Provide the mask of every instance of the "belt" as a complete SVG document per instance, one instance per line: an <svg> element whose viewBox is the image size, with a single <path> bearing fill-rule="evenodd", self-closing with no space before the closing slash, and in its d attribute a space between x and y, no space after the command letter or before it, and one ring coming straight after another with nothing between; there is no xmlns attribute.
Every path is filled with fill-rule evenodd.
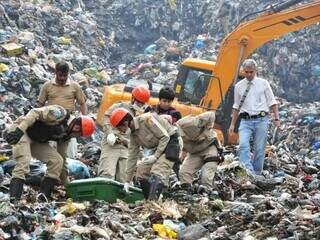
<svg viewBox="0 0 320 240"><path fill-rule="evenodd" d="M246 112L240 113L240 117L243 119L255 119L267 116L268 114L268 112L261 111L259 114L255 115L250 115L247 113Z"/></svg>

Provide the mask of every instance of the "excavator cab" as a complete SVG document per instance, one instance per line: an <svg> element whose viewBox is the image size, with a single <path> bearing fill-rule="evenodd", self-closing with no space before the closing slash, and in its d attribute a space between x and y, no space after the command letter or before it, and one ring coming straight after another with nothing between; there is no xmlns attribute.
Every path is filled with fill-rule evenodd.
<svg viewBox="0 0 320 240"><path fill-rule="evenodd" d="M222 86L221 85L220 79L214 76L214 72L215 62L188 58L182 64L179 69L178 75L174 87L177 100L186 105L192 105L200 108L204 111L209 110L216 110L216 121L214 126L218 133L220 141L226 144L236 144L238 139L237 133L229 137L228 128L230 124L233 101L233 86L231 86L227 94L223 97L220 87L220 91L216 91L213 97L220 100L220 104L217 109L209 108L205 108L203 105L203 101L205 97L211 81L218 82L218 86Z"/></svg>
<svg viewBox="0 0 320 240"><path fill-rule="evenodd" d="M174 88L176 93L177 100L180 102L189 103L196 105L200 105L201 102L206 93L210 80L210 76L212 72L205 70L192 68L182 65L181 65Z"/></svg>
<svg viewBox="0 0 320 240"><path fill-rule="evenodd" d="M210 83L211 78L210 76L214 75L213 72L215 66L215 62L204 60L199 59L187 58L180 66L176 81L175 80L174 88L176 95L178 101L187 104L192 104L200 107L202 101L206 94Z"/></svg>

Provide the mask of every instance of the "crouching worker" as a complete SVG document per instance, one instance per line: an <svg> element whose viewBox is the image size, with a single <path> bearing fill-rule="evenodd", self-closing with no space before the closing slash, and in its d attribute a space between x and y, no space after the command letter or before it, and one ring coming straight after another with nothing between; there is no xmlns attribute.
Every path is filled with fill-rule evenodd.
<svg viewBox="0 0 320 240"><path fill-rule="evenodd" d="M125 182L125 173L128 156L129 134L129 130L124 130L122 126L114 128L110 121L110 116L113 111L118 108L123 108L127 109L129 113L133 116L142 112L150 108L147 104L150 98L150 91L143 86L136 86L132 91L132 98L130 103L122 102L116 103L111 106L106 112L104 116L103 126L105 135L104 136L101 143L101 155L99 160L98 173L99 176L109 178L116 180L120 182Z"/></svg>
<svg viewBox="0 0 320 240"><path fill-rule="evenodd" d="M181 183L181 187L185 190L191 190L193 180L197 171L202 170L201 179L201 184L204 190L210 191L212 187L213 181L217 166L222 159L220 145L213 127L215 119L215 112L206 112L196 116L187 116L177 121L177 126L179 127L181 136L183 140L183 148L188 154L186 159L184 160L179 173L179 178Z"/></svg>
<svg viewBox="0 0 320 240"><path fill-rule="evenodd" d="M130 137L129 154L126 171L126 182L124 188L127 192L136 170L136 180L138 181L146 199L157 200L162 192L164 186L168 184L168 179L175 161L178 161L180 153L181 147L179 139L178 129L163 118L156 114L152 113L146 113L133 118L127 110L123 108L118 108L111 113L110 121L114 127L124 126L122 128L130 128L131 132ZM140 156L141 147L148 148L156 148L154 154L143 158L141 162L137 165L137 162Z"/></svg>
<svg viewBox="0 0 320 240"><path fill-rule="evenodd" d="M25 175L29 173L29 165L32 157L40 160L46 163L47 167L47 171L39 190L49 199L55 185L59 184L59 179L63 166L65 152L59 152L60 149L66 150L67 144L70 138L79 136L88 137L95 131L95 123L89 116L80 116L75 118L71 118L67 111L63 107L56 105L51 105L30 110L26 115L19 118L3 133L3 137L9 144L13 145L13 156L16 161L16 165L12 173L12 177L10 185L10 197L12 201L20 199L23 191L23 187L25 180ZM55 149L49 145L49 141L57 141L58 147ZM60 148L60 144L66 147Z"/></svg>

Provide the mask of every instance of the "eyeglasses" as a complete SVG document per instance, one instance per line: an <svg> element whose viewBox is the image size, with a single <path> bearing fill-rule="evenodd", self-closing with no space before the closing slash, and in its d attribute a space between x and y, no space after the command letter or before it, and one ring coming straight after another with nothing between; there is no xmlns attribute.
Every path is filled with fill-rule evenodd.
<svg viewBox="0 0 320 240"><path fill-rule="evenodd" d="M254 73L254 71L245 71L245 73Z"/></svg>

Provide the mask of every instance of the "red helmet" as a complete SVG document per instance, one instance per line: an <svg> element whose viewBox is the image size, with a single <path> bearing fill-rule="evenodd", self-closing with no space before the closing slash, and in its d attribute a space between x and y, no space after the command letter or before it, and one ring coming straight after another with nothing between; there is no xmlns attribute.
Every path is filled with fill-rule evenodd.
<svg viewBox="0 0 320 240"><path fill-rule="evenodd" d="M150 97L150 92L146 87L142 86L139 86L135 87L132 91L132 96L138 101L142 103L145 103L149 101Z"/></svg>
<svg viewBox="0 0 320 240"><path fill-rule="evenodd" d="M111 124L113 127L117 127L122 120L126 117L129 112L127 109L123 108L118 108L114 110L111 114L109 118L109 120Z"/></svg>
<svg viewBox="0 0 320 240"><path fill-rule="evenodd" d="M91 136L94 132L96 127L95 124L94 120L91 117L87 116L80 116L81 120L81 136L86 137L87 137Z"/></svg>

